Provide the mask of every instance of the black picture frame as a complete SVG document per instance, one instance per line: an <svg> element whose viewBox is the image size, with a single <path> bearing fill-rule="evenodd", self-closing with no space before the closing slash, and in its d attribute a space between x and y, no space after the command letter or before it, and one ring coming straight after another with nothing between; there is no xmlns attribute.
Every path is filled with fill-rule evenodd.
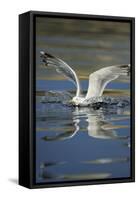
<svg viewBox="0 0 138 200"><path fill-rule="evenodd" d="M28 188L42 188L51 187L85 185L114 183L135 182L135 18L131 17L123 17L95 15L77 14L62 13L48 12L30 11L19 15L19 184ZM113 21L122 21L129 22L131 26L131 42L130 40L131 48L131 63L132 67L131 80L131 147L131 176L128 178L119 178L102 180L95 180L69 181L64 182L48 183L36 184L34 179L35 175L35 143L34 139L35 129L35 44L35 20L36 16L50 17L53 18L58 17L58 18L81 19L87 20L92 19L106 21L104 20Z"/></svg>

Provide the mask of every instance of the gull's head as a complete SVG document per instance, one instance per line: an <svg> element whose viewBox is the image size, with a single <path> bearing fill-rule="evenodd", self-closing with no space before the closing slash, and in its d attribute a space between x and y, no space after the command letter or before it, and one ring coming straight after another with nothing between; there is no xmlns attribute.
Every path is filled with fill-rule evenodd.
<svg viewBox="0 0 138 200"><path fill-rule="evenodd" d="M74 97L73 97L71 102L75 105L78 106L84 101L84 98L76 96Z"/></svg>

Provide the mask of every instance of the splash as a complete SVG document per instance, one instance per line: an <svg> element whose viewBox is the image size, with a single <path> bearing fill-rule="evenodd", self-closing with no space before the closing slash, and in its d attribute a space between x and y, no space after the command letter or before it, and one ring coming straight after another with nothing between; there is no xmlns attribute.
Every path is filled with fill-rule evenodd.
<svg viewBox="0 0 138 200"><path fill-rule="evenodd" d="M93 97L89 99L85 100L83 100L85 101L78 106L81 107L90 107L96 110L100 109L101 108L124 108L130 106L130 97L126 96L116 97L106 96L103 96L99 97ZM62 91L47 91L49 92L45 92L45 97L44 95L41 99L41 103L58 103L67 106L71 106L71 107L75 106L71 100L72 100L73 96L74 95L70 93L65 91L61 92Z"/></svg>
<svg viewBox="0 0 138 200"><path fill-rule="evenodd" d="M41 102L42 103L62 103L71 101L71 100L73 96L71 93L64 91L65 92L57 91L47 91L46 93L45 91L45 96L42 97Z"/></svg>

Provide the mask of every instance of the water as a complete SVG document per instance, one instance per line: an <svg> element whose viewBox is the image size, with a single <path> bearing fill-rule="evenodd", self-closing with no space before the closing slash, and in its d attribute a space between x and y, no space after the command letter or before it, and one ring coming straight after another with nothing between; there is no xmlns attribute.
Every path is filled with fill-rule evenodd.
<svg viewBox="0 0 138 200"><path fill-rule="evenodd" d="M36 111L36 145L37 153L36 151L37 165L37 182L50 182L70 180L95 179L129 177L130 175L130 108L129 97L125 96L120 97L108 96L102 97L103 101L110 101L110 104L102 104L100 108L96 106L90 107L74 107L67 103L73 95L73 91L69 93L66 91L58 90L59 85L55 83L55 91L45 91L43 95L39 93L37 97ZM39 87L45 83L37 80ZM51 81L45 81L46 86Z"/></svg>
<svg viewBox="0 0 138 200"><path fill-rule="evenodd" d="M73 84L67 80L60 74L56 73L52 68L45 69L42 64L40 58L40 49L58 56L72 66L79 76L83 91L83 94L86 94L88 83L88 75L102 67L115 64L129 63L130 46L129 43L129 24L125 23L124 24L118 23L106 22L102 23L81 21L63 20L38 18L36 29L37 34L36 39L36 182L41 183L83 180L88 180L129 177L130 175L130 152L131 148L130 143L130 81L128 77L121 77L117 80L109 83L102 98L97 100L93 99L88 107L74 107L69 102L75 94L75 88ZM56 34L53 33L56 29Z"/></svg>

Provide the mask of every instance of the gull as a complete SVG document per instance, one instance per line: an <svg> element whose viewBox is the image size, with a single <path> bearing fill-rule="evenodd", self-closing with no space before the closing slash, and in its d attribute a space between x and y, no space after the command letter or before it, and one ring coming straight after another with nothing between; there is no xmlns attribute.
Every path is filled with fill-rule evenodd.
<svg viewBox="0 0 138 200"><path fill-rule="evenodd" d="M60 73L73 82L76 87L76 95L72 98L71 102L76 106L83 105L83 103L90 99L94 97L101 97L103 94L103 92L108 83L120 77L121 76L125 76L129 75L130 71L130 64L126 64L110 66L102 68L94 72L89 75L89 80L88 89L86 95L87 96L82 96L81 91L80 82L78 77L75 71L65 62L63 60L52 55L43 51L40 51L40 55L45 66L51 66L55 68L58 73Z"/></svg>

